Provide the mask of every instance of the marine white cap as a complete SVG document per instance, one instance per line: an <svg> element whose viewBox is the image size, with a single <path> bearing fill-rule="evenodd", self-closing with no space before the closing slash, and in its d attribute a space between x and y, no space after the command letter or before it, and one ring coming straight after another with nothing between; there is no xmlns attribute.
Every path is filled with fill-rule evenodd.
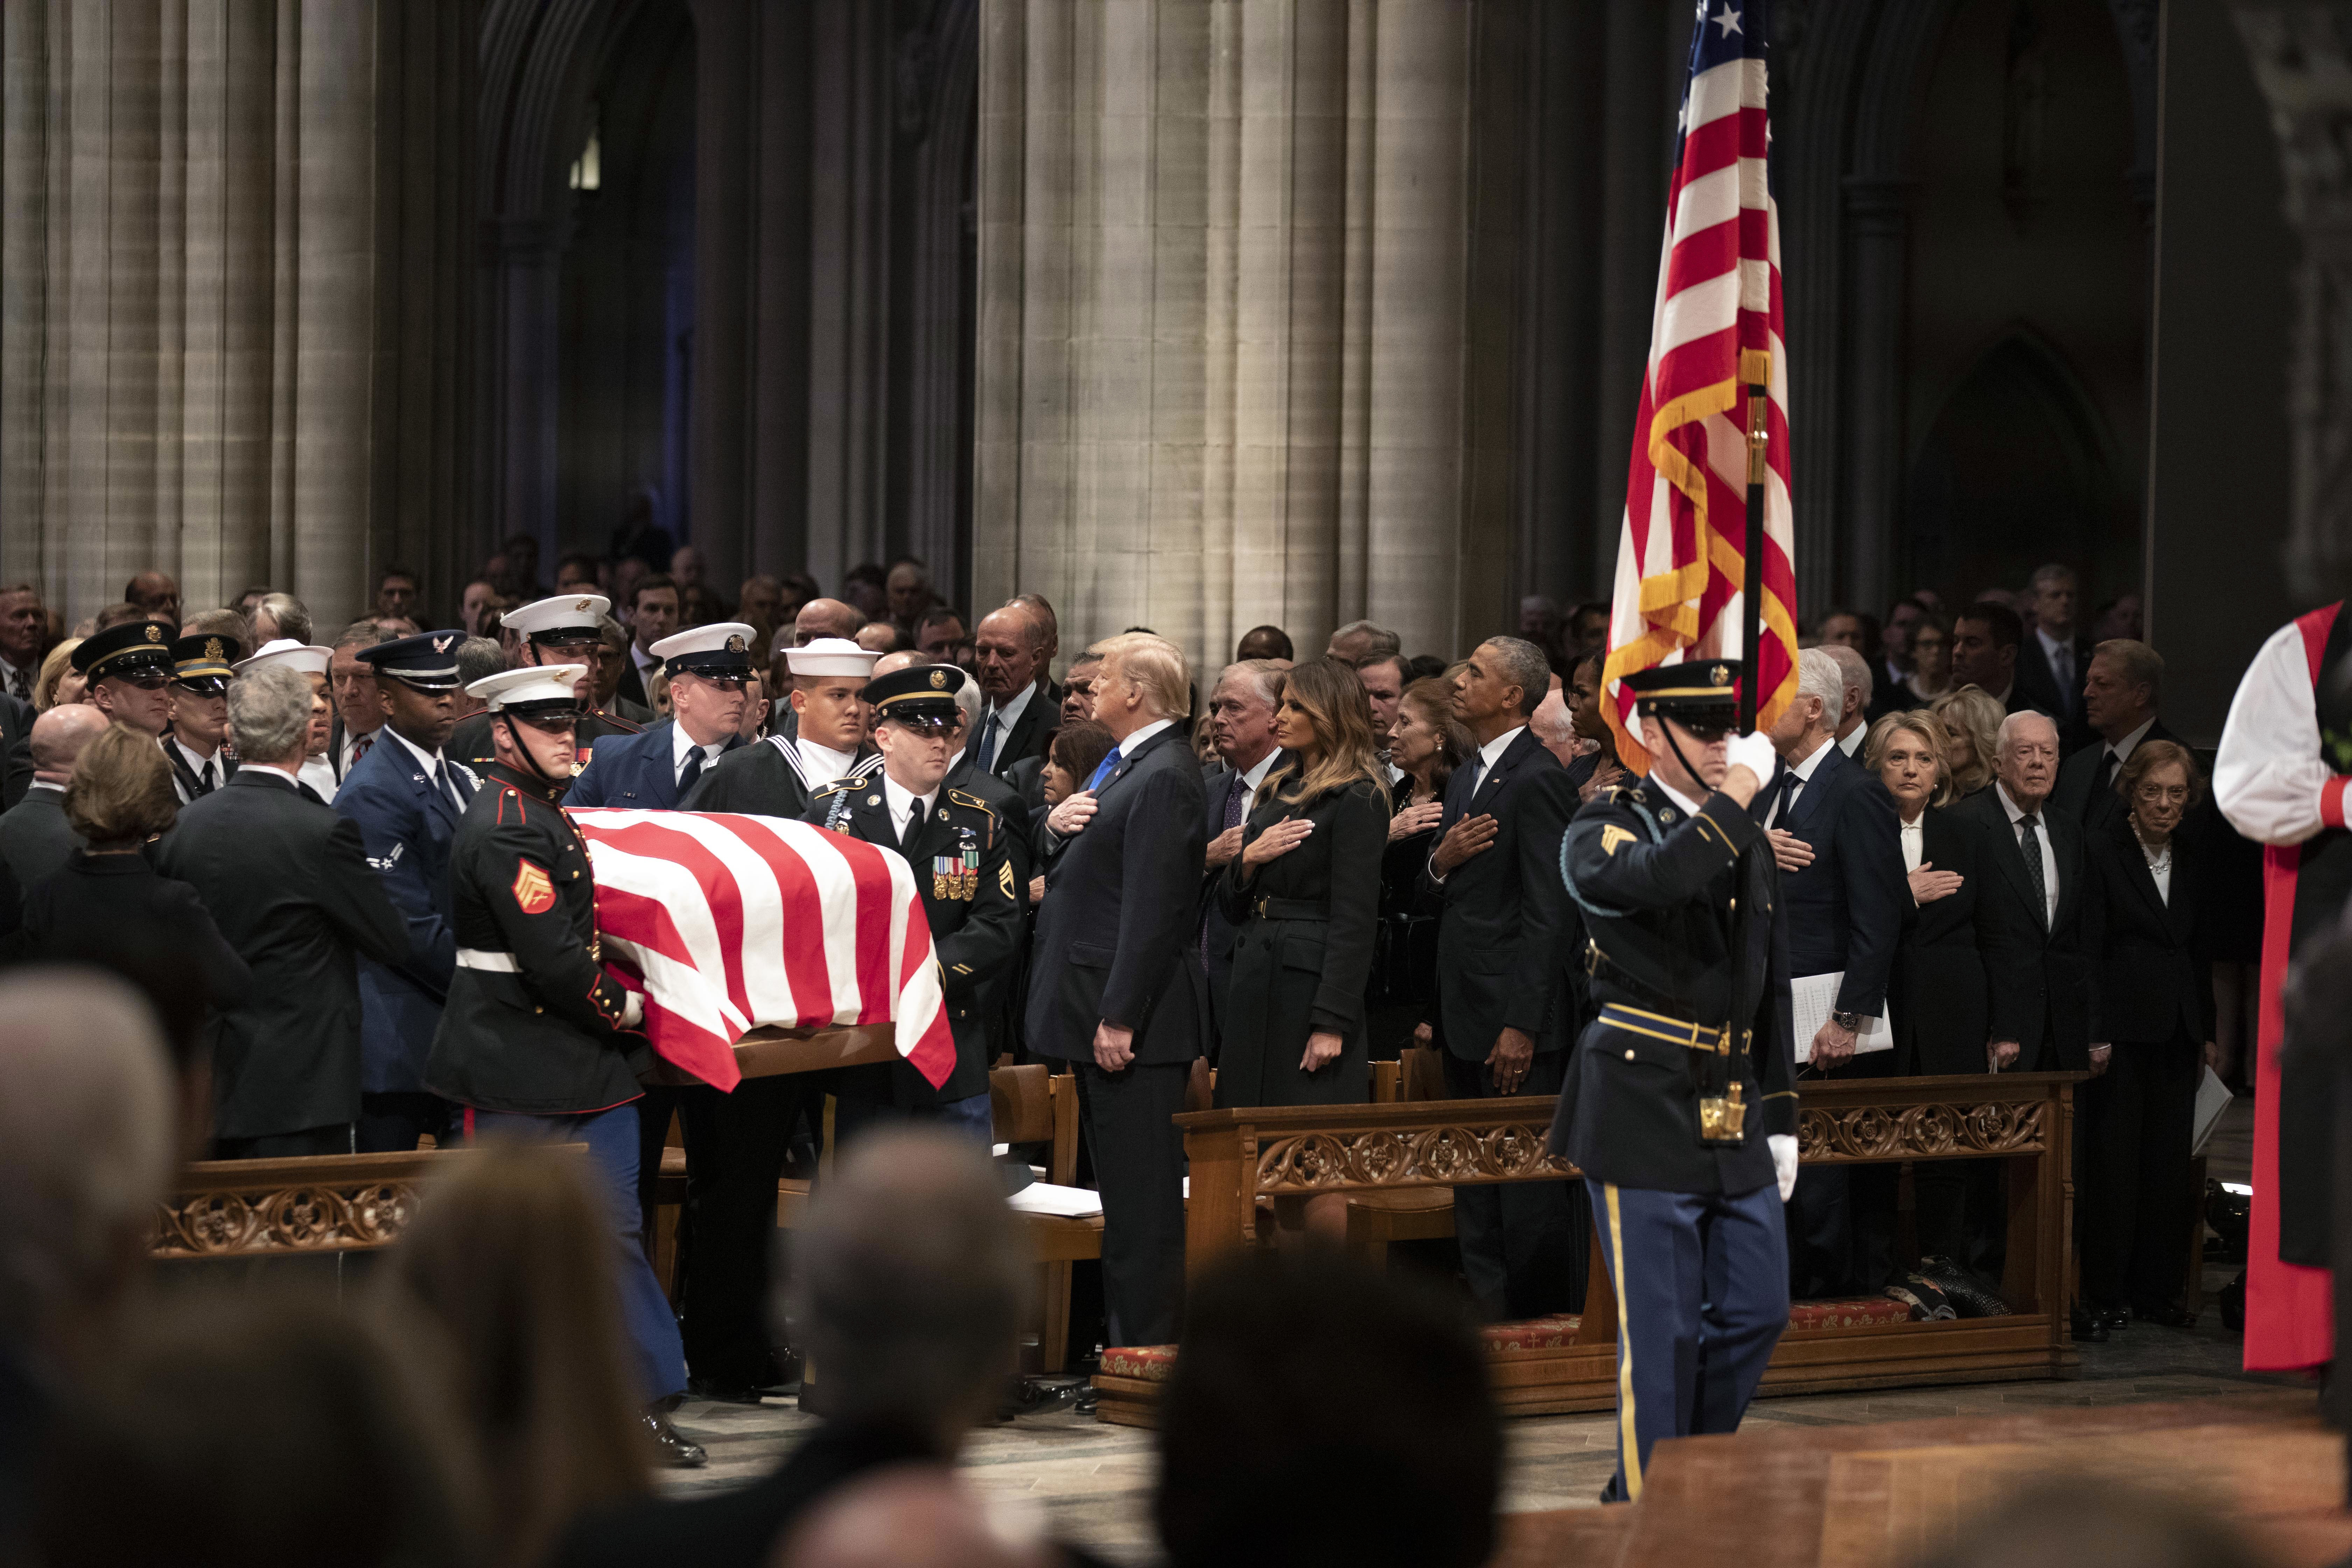
<svg viewBox="0 0 2352 1568"><path fill-rule="evenodd" d="M237 675L264 668L287 668L310 675L328 674L332 650L325 647L301 644L292 639L281 638L268 642L253 655L236 663L232 668Z"/></svg>
<svg viewBox="0 0 2352 1568"><path fill-rule="evenodd" d="M751 668L750 641L758 634L748 623L719 622L687 628L652 644L649 652L676 668L691 671L698 667L727 668L740 671Z"/></svg>
<svg viewBox="0 0 2352 1568"><path fill-rule="evenodd" d="M537 703L576 704L575 686L588 667L580 664L528 667L499 672L468 685L467 693L484 701L489 712Z"/></svg>
<svg viewBox="0 0 2352 1568"><path fill-rule="evenodd" d="M870 678L873 666L882 656L878 653L866 650L851 640L841 638L818 638L803 647L788 650L787 657L790 672L794 676L848 676L863 680Z"/></svg>
<svg viewBox="0 0 2352 1568"><path fill-rule="evenodd" d="M503 628L528 636L578 628L595 634L610 607L610 599L596 594L569 594L542 599L505 613L501 622Z"/></svg>

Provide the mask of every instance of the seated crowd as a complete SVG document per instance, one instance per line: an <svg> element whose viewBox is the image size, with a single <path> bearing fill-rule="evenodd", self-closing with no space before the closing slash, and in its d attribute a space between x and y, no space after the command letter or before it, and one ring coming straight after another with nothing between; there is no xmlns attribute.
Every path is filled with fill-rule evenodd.
<svg viewBox="0 0 2352 1568"><path fill-rule="evenodd" d="M458 1142L472 1113L428 1086L425 1065L453 970L450 840L490 760L491 724L466 687L507 668L579 665L576 804L760 812L870 836L915 860L984 837L985 877L934 876L926 905L950 979L959 1068L942 1089L875 1069L739 1091L651 1090L637 1105L642 1202L675 1117L686 1143L694 1239L681 1308L688 1389L754 1402L813 1356L843 1448L795 1456L761 1504L705 1505L709 1530L760 1562L815 1489L784 1478L800 1465L842 1494L798 1523L807 1561L849 1552L868 1517L971 1528L971 1504L930 1472L992 1402L1013 1250L881 1217L965 1194L986 1173L940 1144L830 1182L781 1321L767 1314L775 1179L917 1121L984 1145L990 1064L1039 1059L1075 1078L1086 1182L1104 1205L1101 1302L1072 1322L1075 1349L1231 1335L1235 1361L1184 1360L1218 1384L1170 1402L1168 1497L1259 1463L1230 1426L1284 1373L1245 1342L1280 1339L1269 1302L1309 1311L1321 1279L1182 1297L1182 1108L1204 1056L1222 1107L1362 1102L1372 1062L1419 1051L1447 1099L1554 1094L1590 1014L1581 914L1559 877L1560 838L1579 808L1627 778L1603 705L1606 608L1528 602L1518 626L1448 662L1359 620L1305 659L1282 627L1253 627L1213 673L1144 627L1062 655L1053 606L1027 594L972 619L940 603L919 561L853 570L834 599L803 574L746 580L724 604L695 550L640 526L539 584L536 544L510 539L437 623L409 571L382 573L373 614L322 637L299 600L264 586L196 614L161 572L69 634L27 585L1 589L0 959L111 969L148 997L177 1077L160 1089L154 1167L117 1159L56 1321L12 1323L20 1413L76 1367L134 1277L128 1241L176 1148L221 1159L378 1152ZM1808 1076L2083 1069L2077 1337L2179 1320L2189 1113L2204 1066L2231 1067L2214 997L2236 862L2193 754L2158 719L2164 663L2117 603L2084 635L2072 574L2044 567L2023 594L1821 616L1771 738L1781 763L1753 804L1782 873L1794 974L1840 977L1796 1037ZM646 1453L588 1408L635 1410L667 1465L702 1460L663 1417L683 1389L634 1387L614 1323L594 1318L597 1205L524 1163L485 1161L437 1199L386 1277L383 1319L253 1319L194 1358L185 1325L97 1358L126 1385L65 1451L147 1474L157 1510L203 1489L163 1434L197 1430L210 1378L250 1377L270 1344L303 1345L372 1412L320 1460L400 1468L439 1499L414 1519L344 1526L396 1561L405 1528L465 1532L493 1561L620 1561ZM1895 1166L1808 1170L1789 1208L1791 1286L1799 1296L1898 1293L1921 1307L1996 1298L2006 1237L1991 1163L1943 1162L1916 1173L1914 1246L1898 1243ZM1580 1306L1590 1219L1563 1183L1457 1189L1460 1289L1478 1319L1517 1321ZM465 1381L478 1451L457 1478L416 1426L421 1363ZM1297 1375L1334 1376L1391 1339L1461 1344L1467 1329L1402 1298ZM1274 1539L1267 1515L1235 1503L1164 1508L1161 1529L1179 1561L1231 1560L1230 1531ZM1434 1510L1492 1513L1494 1455L1418 1472ZM25 1005L0 1008L33 1073L63 1072L35 1037L65 983L28 974ZM1336 1239L1345 1213L1323 1197L1282 1205L1284 1240ZM290 1452L327 1419L290 1381L271 1396ZM1175 1447L1213 1436L1223 1469L1188 1478ZM118 1073L152 1046L126 1002ZM1492 1422L1428 1390L1427 1422ZM1296 1478L1327 1501L1349 1493L1335 1468ZM955 1282L913 1307L904 1269Z"/></svg>

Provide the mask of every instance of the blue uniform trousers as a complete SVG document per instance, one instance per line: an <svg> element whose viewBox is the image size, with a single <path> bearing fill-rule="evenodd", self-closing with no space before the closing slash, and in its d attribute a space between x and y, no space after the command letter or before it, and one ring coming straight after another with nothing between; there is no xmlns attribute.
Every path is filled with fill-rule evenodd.
<svg viewBox="0 0 2352 1568"><path fill-rule="evenodd" d="M1588 1179L1596 1235L1614 1283L1618 1311L1618 1470L1608 1493L1610 1499L1638 1500L1654 1444L1665 1438L1736 1430L1789 1317L1788 1258L1782 1204L1773 1184L1735 1196L1638 1189Z"/></svg>
<svg viewBox="0 0 2352 1568"><path fill-rule="evenodd" d="M614 1259L620 1290L624 1326L631 1342L640 1394L647 1404L686 1392L687 1374L678 1324L644 1250L637 1175L639 1158L639 1120L635 1102L595 1112L550 1116L473 1110L465 1113L469 1136L586 1143L619 1243Z"/></svg>

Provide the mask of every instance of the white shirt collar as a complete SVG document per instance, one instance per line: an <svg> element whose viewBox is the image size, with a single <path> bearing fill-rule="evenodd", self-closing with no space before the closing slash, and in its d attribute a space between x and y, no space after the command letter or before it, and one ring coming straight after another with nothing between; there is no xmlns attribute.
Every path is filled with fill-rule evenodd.
<svg viewBox="0 0 2352 1568"><path fill-rule="evenodd" d="M219 755L217 748L211 754L200 753L174 732L163 737L166 743L174 747L186 758L198 773L202 773L206 763L215 761Z"/></svg>
<svg viewBox="0 0 2352 1568"><path fill-rule="evenodd" d="M1869 725L1865 723L1857 725L1848 736L1836 742L1840 750L1850 759L1854 759L1869 733Z"/></svg>
<svg viewBox="0 0 2352 1568"><path fill-rule="evenodd" d="M1270 747L1257 763L1241 772L1241 779L1246 790L1254 795L1283 752L1279 746ZM1231 769L1229 762L1226 766Z"/></svg>
<svg viewBox="0 0 2352 1568"><path fill-rule="evenodd" d="M2105 748L2116 756L2118 764L2127 762L2133 752L2147 737L2156 720L2156 715L2152 715L2120 740L2111 743Z"/></svg>
<svg viewBox="0 0 2352 1568"><path fill-rule="evenodd" d="M1139 748L1152 737L1174 725L1174 720L1160 720L1142 726L1117 743L1115 749L1122 762L1133 757Z"/></svg>
<svg viewBox="0 0 2352 1568"><path fill-rule="evenodd" d="M918 797L889 777L886 770L882 775L885 799L895 834L903 837L914 802L919 798L923 805L927 819L935 812L939 790L937 785L929 794Z"/></svg>
<svg viewBox="0 0 2352 1568"><path fill-rule="evenodd" d="M847 775L856 768L856 753L839 752L824 747L803 737L795 737L811 786L820 787Z"/></svg>
<svg viewBox="0 0 2352 1568"><path fill-rule="evenodd" d="M1507 731L1494 739L1479 749L1480 764L1479 780L1481 784L1503 753L1518 736L1525 731L1526 726L1522 725Z"/></svg>
<svg viewBox="0 0 2352 1568"><path fill-rule="evenodd" d="M1671 786L1666 784L1654 773L1652 779L1660 792L1683 811L1686 816L1695 816L1700 814L1701 803L1696 803Z"/></svg>
<svg viewBox="0 0 2352 1568"><path fill-rule="evenodd" d="M2026 814L2011 796L2004 783L1995 780L1998 797L2012 828L2021 822ZM2048 803L2045 798L2042 807L2034 814L2038 821L2046 817Z"/></svg>
<svg viewBox="0 0 2352 1568"><path fill-rule="evenodd" d="M298 777L299 782L307 784L322 801L331 802L336 792L337 783L331 768L324 756L309 757L302 763Z"/></svg>
<svg viewBox="0 0 2352 1568"><path fill-rule="evenodd" d="M698 746L683 725L672 721L672 769L674 777L685 765L688 752ZM705 766L717 763L730 737L723 734L718 741L698 747L705 754Z"/></svg>
<svg viewBox="0 0 2352 1568"><path fill-rule="evenodd" d="M999 707L994 707L990 710L1001 720L998 745L1002 745L1003 738L1014 725L1037 690L1036 683L1033 681ZM990 713L983 712L981 731L984 733Z"/></svg>
<svg viewBox="0 0 2352 1568"><path fill-rule="evenodd" d="M1802 761L1789 764L1789 770L1808 784L1825 759L1827 752L1835 742L1826 737L1822 743Z"/></svg>
<svg viewBox="0 0 2352 1568"><path fill-rule="evenodd" d="M428 779L433 777L443 761L439 752L427 753L387 724L378 731L380 737L389 737L396 741L413 758L417 759Z"/></svg>
<svg viewBox="0 0 2352 1568"><path fill-rule="evenodd" d="M633 660L641 676L662 666L665 661L642 647L633 638L629 645Z"/></svg>
<svg viewBox="0 0 2352 1568"><path fill-rule="evenodd" d="M340 743L341 756L347 765L358 743L364 739L370 741L390 732L387 728L380 726L375 729L365 731L354 731L346 726L341 733Z"/></svg>
<svg viewBox="0 0 2352 1568"><path fill-rule="evenodd" d="M2063 651L2071 658L2073 651L2072 638L2055 638L2044 629L2037 626L2034 629L2034 633L2046 656L2053 658Z"/></svg>
<svg viewBox="0 0 2352 1568"><path fill-rule="evenodd" d="M47 790L62 794L66 788L64 784L49 783L37 779L30 783L27 790Z"/></svg>

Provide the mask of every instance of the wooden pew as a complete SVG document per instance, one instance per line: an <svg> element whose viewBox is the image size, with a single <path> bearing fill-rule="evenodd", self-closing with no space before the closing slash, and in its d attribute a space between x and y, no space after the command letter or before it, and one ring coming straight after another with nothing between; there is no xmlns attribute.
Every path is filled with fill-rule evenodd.
<svg viewBox="0 0 2352 1568"><path fill-rule="evenodd" d="M1868 1321L1879 1310L1801 1309L1765 1375L1768 1394L2068 1376L2078 1364L2066 1323L2074 1073L1809 1082L1800 1111L1800 1160L1811 1165L1996 1156L2008 1162L2009 1244L2004 1290L2012 1316L1930 1323ZM1187 1230L1188 1275L1263 1240L1258 1205L1268 1197L1330 1192L1387 1192L1580 1176L1543 1148L1555 1102L1544 1098L1181 1114L1192 1180ZM1507 1412L1533 1414L1611 1408L1615 1399L1614 1296L1596 1248L1584 1317L1503 1339L1489 1333L1497 1395ZM1131 1347L1097 1379L1105 1420L1148 1422L1166 1359L1158 1347Z"/></svg>
<svg viewBox="0 0 2352 1568"><path fill-rule="evenodd" d="M468 1157L465 1149L260 1160L196 1162L184 1165L170 1197L159 1208L149 1256L163 1260L327 1255L380 1249L397 1240L415 1214L420 1190L436 1173ZM585 1145L562 1145L583 1152Z"/></svg>

